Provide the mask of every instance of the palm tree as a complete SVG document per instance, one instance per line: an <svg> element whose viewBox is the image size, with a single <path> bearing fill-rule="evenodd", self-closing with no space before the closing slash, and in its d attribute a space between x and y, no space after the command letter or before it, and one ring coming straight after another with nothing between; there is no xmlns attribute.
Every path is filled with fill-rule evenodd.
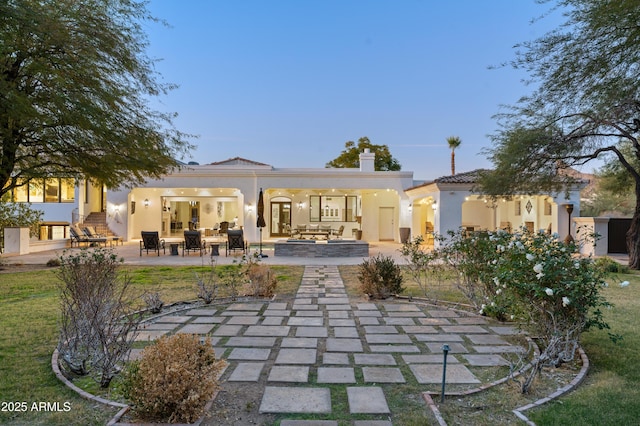
<svg viewBox="0 0 640 426"><path fill-rule="evenodd" d="M457 136L451 136L446 139L451 150L451 174L455 176L455 149L459 147L461 143L461 139Z"/></svg>

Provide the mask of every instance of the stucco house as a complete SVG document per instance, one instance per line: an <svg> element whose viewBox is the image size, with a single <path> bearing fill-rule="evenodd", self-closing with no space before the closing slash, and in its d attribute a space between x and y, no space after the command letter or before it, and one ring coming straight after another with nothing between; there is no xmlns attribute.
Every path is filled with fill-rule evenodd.
<svg viewBox="0 0 640 426"><path fill-rule="evenodd" d="M564 206L571 205L573 217L579 216L580 207L580 186L571 189L568 194L523 196L493 204L471 190L479 171L462 173L425 182L414 180L412 171L374 171L374 153L366 151L360 154L360 167L352 169L313 168L282 168L238 157L209 164L188 164L160 179L150 179L143 185L115 190L93 185L88 181L78 183L71 201L59 205L51 203L34 203L34 207L45 211L45 220L77 222L97 215L113 233L128 241L140 239L141 231L158 231L162 237L180 237L185 229L201 229L205 237L224 221L244 229L245 236L251 242L259 241L260 231L256 225L258 194L263 189L266 226L261 233L264 240L276 240L288 237L290 230L299 225L324 225L336 229L344 227L343 238L355 238L355 230L362 230L362 239L366 241L401 241L407 238L422 235L427 243L432 242L434 233L442 235L461 226L473 229L517 228L523 226L534 230L545 229L563 236L569 232L569 214Z"/></svg>

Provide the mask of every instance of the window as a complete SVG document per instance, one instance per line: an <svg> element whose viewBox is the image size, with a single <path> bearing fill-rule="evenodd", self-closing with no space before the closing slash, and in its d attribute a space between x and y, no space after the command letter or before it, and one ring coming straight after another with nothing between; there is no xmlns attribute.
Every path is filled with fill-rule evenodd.
<svg viewBox="0 0 640 426"><path fill-rule="evenodd" d="M71 202L75 202L75 180L72 178L48 178L46 179L32 179L23 183L19 186L13 189L12 193L14 202L25 202L40 203L45 202L50 203Z"/></svg>
<svg viewBox="0 0 640 426"><path fill-rule="evenodd" d="M55 178L45 179L45 202L58 202L59 200L60 193L59 180Z"/></svg>
<svg viewBox="0 0 640 426"><path fill-rule="evenodd" d="M550 202L546 199L544 201L544 215L546 215L548 216L552 214L552 206Z"/></svg>
<svg viewBox="0 0 640 426"><path fill-rule="evenodd" d="M358 214L357 203L357 196L309 196L310 214L309 218L310 222L355 222Z"/></svg>
<svg viewBox="0 0 640 426"><path fill-rule="evenodd" d="M517 200L514 202L515 210L515 216L521 216L521 200Z"/></svg>
<svg viewBox="0 0 640 426"><path fill-rule="evenodd" d="M32 203L36 203L43 202L44 200L43 181L39 179L31 179L28 184L28 201Z"/></svg>
<svg viewBox="0 0 640 426"><path fill-rule="evenodd" d="M75 179L69 178L60 178L61 186L60 201L62 202L71 202L75 201Z"/></svg>

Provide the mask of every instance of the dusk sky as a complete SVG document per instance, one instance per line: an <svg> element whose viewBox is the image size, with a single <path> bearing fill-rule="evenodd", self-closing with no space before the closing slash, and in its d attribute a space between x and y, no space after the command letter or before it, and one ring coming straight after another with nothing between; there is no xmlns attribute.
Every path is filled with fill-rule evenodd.
<svg viewBox="0 0 640 426"><path fill-rule="evenodd" d="M450 174L450 152L445 138L455 134L463 140L456 152L456 172L492 166L480 150L491 145L488 136L498 128L492 116L500 111L501 104L512 104L532 89L521 82L525 75L508 67L489 68L514 59L514 44L531 40L558 26L562 19L558 12L532 24L531 20L549 11L549 5L537 5L534 0L399 0L393 1L371 0L231 0L150 0L152 14L165 20L172 26L148 25L150 57L162 59L156 66L164 81L180 85L154 107L180 114L174 123L180 131L198 135L190 160L204 164L238 156L283 168L320 168L340 154L346 141L368 136L374 144L386 144L405 170L414 172L414 178L428 180Z"/></svg>

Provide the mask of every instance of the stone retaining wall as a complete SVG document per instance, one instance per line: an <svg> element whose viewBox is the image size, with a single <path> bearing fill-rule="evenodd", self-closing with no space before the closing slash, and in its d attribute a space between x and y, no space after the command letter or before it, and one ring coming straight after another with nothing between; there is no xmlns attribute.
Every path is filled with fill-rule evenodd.
<svg viewBox="0 0 640 426"><path fill-rule="evenodd" d="M332 240L328 242L316 242L312 240L304 240L302 241L296 241L276 242L274 254L276 256L305 257L313 258L322 257L369 257L369 244L363 241L337 240Z"/></svg>

